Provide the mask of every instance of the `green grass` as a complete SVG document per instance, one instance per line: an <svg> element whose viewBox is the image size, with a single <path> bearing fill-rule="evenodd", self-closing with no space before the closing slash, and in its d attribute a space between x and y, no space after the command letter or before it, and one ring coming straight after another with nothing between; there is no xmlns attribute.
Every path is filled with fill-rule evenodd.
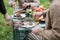
<svg viewBox="0 0 60 40"><path fill-rule="evenodd" d="M6 22L3 15L1 13L0 16L0 40L12 40L12 26L8 26L7 27ZM13 11L12 8L9 7L8 2L9 1L5 0L4 1L8 14L11 15L12 15Z"/></svg>
<svg viewBox="0 0 60 40"><path fill-rule="evenodd" d="M50 5L50 4L49 0L40 0L42 6L43 4L45 8L48 9Z"/></svg>
<svg viewBox="0 0 60 40"><path fill-rule="evenodd" d="M12 26L7 26L5 20L4 21L4 17L1 13L0 16L0 40L13 40L13 39L12 35L13 37L12 32ZM8 14L11 15L13 14L13 10L10 6L9 8L8 1L9 0L4 0L4 1ZM39 0L41 1L41 5L45 5L44 6L46 9L49 8L49 3L50 5L49 0Z"/></svg>

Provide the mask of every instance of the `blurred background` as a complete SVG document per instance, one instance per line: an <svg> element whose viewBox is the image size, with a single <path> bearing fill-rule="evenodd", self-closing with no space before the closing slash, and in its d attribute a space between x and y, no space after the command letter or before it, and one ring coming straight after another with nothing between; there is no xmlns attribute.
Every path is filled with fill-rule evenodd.
<svg viewBox="0 0 60 40"><path fill-rule="evenodd" d="M13 31L12 26L7 26L4 19L4 17L0 12L0 40L13 40L13 39L12 35L13 37L12 31L12 29ZM8 0L4 0L5 6L7 10L7 11L9 14L10 15L14 14L13 13L13 8L9 7L8 2ZM48 9L50 4L49 0L40 0L40 5L42 5L47 9Z"/></svg>

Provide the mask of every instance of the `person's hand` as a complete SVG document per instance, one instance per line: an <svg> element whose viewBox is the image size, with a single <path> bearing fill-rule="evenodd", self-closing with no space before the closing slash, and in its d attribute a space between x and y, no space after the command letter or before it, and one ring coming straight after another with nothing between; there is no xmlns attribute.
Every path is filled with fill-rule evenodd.
<svg viewBox="0 0 60 40"><path fill-rule="evenodd" d="M39 31L37 27L36 27L32 29L32 32L37 35L39 34Z"/></svg>
<svg viewBox="0 0 60 40"><path fill-rule="evenodd" d="M44 29L39 27L40 28L36 27L32 29L32 32L37 35L41 35Z"/></svg>
<svg viewBox="0 0 60 40"><path fill-rule="evenodd" d="M10 14L9 16L7 12L4 16L5 20L6 20L6 24L9 25L11 25L11 21Z"/></svg>
<svg viewBox="0 0 60 40"><path fill-rule="evenodd" d="M45 17L44 19L43 15L38 19L41 21L45 21Z"/></svg>
<svg viewBox="0 0 60 40"><path fill-rule="evenodd" d="M41 28L40 26L39 31L39 35L43 35L41 34L44 33L44 28Z"/></svg>
<svg viewBox="0 0 60 40"><path fill-rule="evenodd" d="M26 8L27 6L26 2L25 4L24 2L22 5L23 8Z"/></svg>
<svg viewBox="0 0 60 40"><path fill-rule="evenodd" d="M15 8L16 4L16 2L13 2L11 6L14 8Z"/></svg>
<svg viewBox="0 0 60 40"><path fill-rule="evenodd" d="M42 16L42 12L34 12L34 16L33 14L34 19L38 19Z"/></svg>
<svg viewBox="0 0 60 40"><path fill-rule="evenodd" d="M22 7L25 8L31 4L27 3L24 3L23 2Z"/></svg>

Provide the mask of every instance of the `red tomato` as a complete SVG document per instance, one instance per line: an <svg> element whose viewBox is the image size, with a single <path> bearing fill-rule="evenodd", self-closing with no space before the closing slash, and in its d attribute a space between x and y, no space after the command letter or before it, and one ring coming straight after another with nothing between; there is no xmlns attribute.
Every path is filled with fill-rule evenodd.
<svg viewBox="0 0 60 40"><path fill-rule="evenodd" d="M43 10L42 9L38 9L38 10L35 11L37 12L42 12Z"/></svg>
<svg viewBox="0 0 60 40"><path fill-rule="evenodd" d="M36 9L36 12L40 12L39 8L37 11Z"/></svg>
<svg viewBox="0 0 60 40"><path fill-rule="evenodd" d="M37 7L33 7L33 10L38 10L38 8Z"/></svg>
<svg viewBox="0 0 60 40"><path fill-rule="evenodd" d="M41 12L45 9L44 8L43 6L38 7L40 8L34 7L33 6L33 10L37 12Z"/></svg>
<svg viewBox="0 0 60 40"><path fill-rule="evenodd" d="M44 10L44 6L43 5L38 8Z"/></svg>

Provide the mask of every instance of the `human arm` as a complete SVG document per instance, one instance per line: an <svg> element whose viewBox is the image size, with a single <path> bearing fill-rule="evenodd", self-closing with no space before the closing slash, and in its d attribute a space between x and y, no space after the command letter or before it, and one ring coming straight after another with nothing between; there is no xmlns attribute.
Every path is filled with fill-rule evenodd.
<svg viewBox="0 0 60 40"><path fill-rule="evenodd" d="M14 7L16 6L16 1L18 0L9 0L8 4L9 2L9 6Z"/></svg>
<svg viewBox="0 0 60 40"><path fill-rule="evenodd" d="M30 3L26 2L25 3L25 4L30 5L31 5L31 7L39 6L40 5L40 1L38 0L33 0L33 2L28 2Z"/></svg>

